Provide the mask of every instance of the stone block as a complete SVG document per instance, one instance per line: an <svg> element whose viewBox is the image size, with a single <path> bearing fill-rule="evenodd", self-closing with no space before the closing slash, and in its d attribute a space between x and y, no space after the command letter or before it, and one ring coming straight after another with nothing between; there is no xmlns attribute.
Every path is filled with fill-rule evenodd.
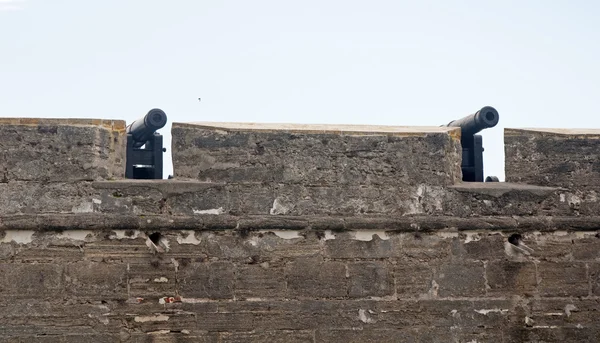
<svg viewBox="0 0 600 343"><path fill-rule="evenodd" d="M232 261L251 261L254 256L260 256L263 254L252 242L248 237L243 237L237 233L230 230L227 230L222 232L203 232L199 238L202 241L199 245L201 246L203 254L195 257L205 257L209 259L220 259Z"/></svg>
<svg viewBox="0 0 600 343"><path fill-rule="evenodd" d="M540 295L548 297L577 297L589 295L589 282L585 263L567 262L546 262L544 261L539 263L538 267L539 283L539 289Z"/></svg>
<svg viewBox="0 0 600 343"><path fill-rule="evenodd" d="M394 279L392 271L392 266L385 262L360 262L348 263L348 273L350 282L348 295L352 298L357 298L380 297L390 296L394 294Z"/></svg>
<svg viewBox="0 0 600 343"><path fill-rule="evenodd" d="M93 334L91 335L86 335L82 336L76 335L65 335L61 343L78 343L82 342L105 343L112 343L120 341L119 335L109 334Z"/></svg>
<svg viewBox="0 0 600 343"><path fill-rule="evenodd" d="M437 283L432 283L433 279L434 267L428 263L424 262L409 262L401 261L396 264L394 271L394 275L396 286L396 290L398 298L419 298L425 296L433 296L437 295Z"/></svg>
<svg viewBox="0 0 600 343"><path fill-rule="evenodd" d="M130 179L121 181L98 181L92 183L95 201L94 212L115 213L154 214L167 213L166 206L166 186L165 181L159 180L135 180ZM176 189L178 186L173 184L171 188Z"/></svg>
<svg viewBox="0 0 600 343"><path fill-rule="evenodd" d="M418 185L393 186L387 185L337 185L333 184L312 186L306 186L295 184L278 185L270 194L265 194L265 199L258 198L264 209L265 201L268 206L268 213L283 215L328 215L332 214L341 215L386 214L393 215L443 214L446 195L442 186ZM267 196L271 196L270 203Z"/></svg>
<svg viewBox="0 0 600 343"><path fill-rule="evenodd" d="M348 278L345 264L338 262L323 261L322 258L315 257L313 258L299 258L290 263L286 267L286 275L288 282L288 297L293 298L298 297L325 298L346 297L348 294Z"/></svg>
<svg viewBox="0 0 600 343"><path fill-rule="evenodd" d="M63 275L64 266L54 263L34 264L16 263L0 263L0 292L4 296L11 296L16 298L29 297L36 297L43 298L54 297L63 292L64 288Z"/></svg>
<svg viewBox="0 0 600 343"><path fill-rule="evenodd" d="M91 195L92 191L89 182L67 183L60 182L54 183L26 182L17 181L17 182L0 183L0 214L24 214L53 213L64 213L68 212L79 213L88 213L94 211L97 206Z"/></svg>
<svg viewBox="0 0 600 343"><path fill-rule="evenodd" d="M173 123L172 129L173 141L173 163L176 177L215 182L240 183L250 182L296 184L320 186L333 185L369 185L402 186L423 184L443 186L452 184L461 179L461 163L459 130L453 128L435 127L402 127L326 125L252 124L238 123Z"/></svg>
<svg viewBox="0 0 600 343"><path fill-rule="evenodd" d="M571 343L590 342L597 342L600 337L600 330L596 327L528 327L516 327L506 335L505 342L511 343L530 342L550 343L551 342Z"/></svg>
<svg viewBox="0 0 600 343"><path fill-rule="evenodd" d="M342 259L380 259L384 258L397 257L402 254L400 236L385 233L385 232L370 230L359 230L351 232L341 232L331 233L332 237L325 237L324 246L325 244L325 255L331 258ZM357 235L362 238L357 240Z"/></svg>
<svg viewBox="0 0 600 343"><path fill-rule="evenodd" d="M454 255L458 258L470 260L493 260L502 259L506 256L504 245L508 238L499 233L493 233L480 232L476 233L462 234L452 240L452 250Z"/></svg>
<svg viewBox="0 0 600 343"><path fill-rule="evenodd" d="M288 259L298 257L308 257L320 255L322 249L319 238L307 231L294 230L282 228L281 230L276 229L270 230L261 230L249 234L247 241L253 247L256 254L252 256L254 259L259 258L259 260L277 260Z"/></svg>
<svg viewBox="0 0 600 343"><path fill-rule="evenodd" d="M244 265L237 267L236 274L235 293L236 299L259 298L284 298L286 293L286 281L283 267L279 266L273 266L266 262L258 264Z"/></svg>
<svg viewBox="0 0 600 343"><path fill-rule="evenodd" d="M531 316L537 326L556 327L598 327L600 320L596 314L600 303L600 299L588 298L582 298L571 297L567 298L554 298L556 299L542 298L531 303Z"/></svg>
<svg viewBox="0 0 600 343"><path fill-rule="evenodd" d="M314 334L312 331L298 330L280 330L276 331L263 331L241 332L229 332L221 333L221 343L250 343L255 342L284 343L314 343Z"/></svg>
<svg viewBox="0 0 600 343"><path fill-rule="evenodd" d="M23 118L1 118L0 123L0 134L3 138L0 144L0 170L4 171L1 178L4 182L13 181L68 182L74 181L124 178L125 154L125 122L117 120L79 119L45 119Z"/></svg>
<svg viewBox="0 0 600 343"><path fill-rule="evenodd" d="M512 295L523 295L530 296L536 293L537 288L536 267L533 262L515 262L502 260L488 262L486 269L486 275L487 283L489 287L488 292L489 295L505 296Z"/></svg>
<svg viewBox="0 0 600 343"><path fill-rule="evenodd" d="M458 262L443 265L437 268L434 279L439 286L438 293L440 297L466 297L464 296L475 297L484 296L486 291L485 287L484 270L483 263L473 262Z"/></svg>
<svg viewBox="0 0 600 343"><path fill-rule="evenodd" d="M223 261L221 262L200 263L194 262L180 267L177 275L179 287L179 293L182 297L189 298L212 299L228 299L233 298L234 286L234 267L232 263Z"/></svg>
<svg viewBox="0 0 600 343"><path fill-rule="evenodd" d="M450 300L414 299L402 300L400 299L395 301L378 301L371 303L359 303L354 305L354 314L357 321L355 327L361 326L366 329L414 328L423 326L431 329L436 328L443 328L463 326L468 326L471 321L468 317L473 315L475 307L472 300Z"/></svg>
<svg viewBox="0 0 600 343"><path fill-rule="evenodd" d="M595 189L600 188L600 139L600 130L592 129L505 129L505 159L506 181L513 182L547 186L556 186L568 188L582 188Z"/></svg>
<svg viewBox="0 0 600 343"><path fill-rule="evenodd" d="M572 252L574 261L593 261L595 262L600 261L600 234L591 233L581 238L571 241L575 243Z"/></svg>
<svg viewBox="0 0 600 343"><path fill-rule="evenodd" d="M416 232L414 233L407 233L401 234L401 255L403 260L414 261L423 261L444 260L449 259L452 255L452 249L453 237L449 237L442 235Z"/></svg>
<svg viewBox="0 0 600 343"><path fill-rule="evenodd" d="M21 247L15 255L11 258L14 262L27 263L52 263L59 259L63 263L79 262L82 259L84 255L80 247L75 246L73 247L44 247L39 249L37 248ZM0 253L2 249L0 245Z"/></svg>
<svg viewBox="0 0 600 343"><path fill-rule="evenodd" d="M335 300L312 300L317 297L310 297L301 301L290 299L278 301L248 301L224 302L220 303L218 313L205 315L198 312L198 321L203 329L214 331L253 331L294 330L310 330L341 327L352 327L363 324L359 319L358 306L364 305L355 301Z"/></svg>
<svg viewBox="0 0 600 343"><path fill-rule="evenodd" d="M559 262L564 261L573 261L574 252L579 246L574 245L575 235L569 234L560 234L536 235L533 233L526 233L522 235L524 243L533 250L533 256L541 256L546 261L555 261Z"/></svg>
<svg viewBox="0 0 600 343"><path fill-rule="evenodd" d="M90 299L101 299L105 300L114 299L127 299L128 295L127 274L127 265L116 263L109 263L85 261L67 264L65 272L66 289L69 293L75 296L81 296Z"/></svg>
<svg viewBox="0 0 600 343"><path fill-rule="evenodd" d="M592 294L596 296L600 296L600 264L598 263L590 263L589 266L589 273L591 281L592 290Z"/></svg>
<svg viewBox="0 0 600 343"><path fill-rule="evenodd" d="M137 230L116 230L103 233L100 238L86 243L83 250L86 261L101 262L121 264L126 265L126 263L148 263L152 261L152 252L146 244L147 237L144 233Z"/></svg>
<svg viewBox="0 0 600 343"><path fill-rule="evenodd" d="M220 343L219 334L215 332L193 333L169 332L171 333L155 332L150 332L146 333L135 333L129 336L126 340L122 340L122 342L133 343Z"/></svg>
<svg viewBox="0 0 600 343"><path fill-rule="evenodd" d="M177 282L176 267L169 258L161 260L153 258L145 263L132 263L128 264L128 281L129 297L140 297L146 299L151 299L154 301L164 297L175 297L177 294Z"/></svg>
<svg viewBox="0 0 600 343"><path fill-rule="evenodd" d="M466 342L507 342L504 338L508 335L500 329L495 327L472 327L458 325L450 327L437 327L433 328L427 327L418 327L415 329L418 340L419 343L427 343Z"/></svg>
<svg viewBox="0 0 600 343"><path fill-rule="evenodd" d="M571 214L570 210L560 202L560 188L505 182L466 182L448 187L448 193L449 202L444 204L444 208L455 216L466 217L474 215L489 216L509 215L522 216Z"/></svg>
<svg viewBox="0 0 600 343"><path fill-rule="evenodd" d="M418 336L411 329L365 329L361 330L345 329L336 329L332 328L331 330L317 330L315 338L315 342L322 343L334 342L357 343L371 343L394 342L404 342L408 343L419 342Z"/></svg>
<svg viewBox="0 0 600 343"><path fill-rule="evenodd" d="M16 338L8 339L7 342L22 343L64 343L64 335L41 335L39 336L22 336L21 339ZM0 338L0 342L4 343L3 338Z"/></svg>
<svg viewBox="0 0 600 343"><path fill-rule="evenodd" d="M190 333L202 332L205 330L196 330L196 314L185 311L176 311L164 310L151 313L131 313L126 314L126 327L135 332L143 332L156 335L163 335L162 337L166 339L174 339L180 337L185 337L182 331L185 330ZM170 335L165 337L168 332Z"/></svg>

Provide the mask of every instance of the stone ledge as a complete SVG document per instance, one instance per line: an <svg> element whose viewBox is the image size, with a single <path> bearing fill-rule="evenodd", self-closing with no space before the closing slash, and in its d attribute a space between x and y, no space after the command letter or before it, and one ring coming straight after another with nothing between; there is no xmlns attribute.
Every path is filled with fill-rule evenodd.
<svg viewBox="0 0 600 343"><path fill-rule="evenodd" d="M500 197L508 193L514 192L523 193L529 193L536 196L549 196L558 191L566 191L568 190L555 187L548 187L532 185L503 182L486 182L482 183L478 182L466 182L455 185L449 186L448 189L453 189L459 192L488 195L495 197Z"/></svg>
<svg viewBox="0 0 600 343"><path fill-rule="evenodd" d="M128 215L94 214L60 214L0 216L0 231L11 230L37 230L41 231L62 230L238 230L242 231L268 229L291 230L333 230L337 231L354 230L379 230L399 232L460 231L473 230L507 231L524 232L528 231L545 232L577 230L582 231L600 231L600 216L586 217L508 217L502 216L465 218L445 216L426 216L402 217L380 216L345 217L319 216L241 216L219 215L173 216L164 215L142 216Z"/></svg>
<svg viewBox="0 0 600 343"><path fill-rule="evenodd" d="M0 184L0 215L59 213L103 213L117 215L155 215L190 216L206 214L240 216L263 215L300 216L389 216L393 217L412 216L458 217L515 216L535 217L540 216L595 216L600 210L600 202L597 193L592 190L588 192L566 190L561 188L505 183L463 183L446 187L434 187L423 185L402 188L377 186L373 185L348 187L251 183L218 183L173 179L169 180L126 180L83 182L35 182L17 181Z"/></svg>

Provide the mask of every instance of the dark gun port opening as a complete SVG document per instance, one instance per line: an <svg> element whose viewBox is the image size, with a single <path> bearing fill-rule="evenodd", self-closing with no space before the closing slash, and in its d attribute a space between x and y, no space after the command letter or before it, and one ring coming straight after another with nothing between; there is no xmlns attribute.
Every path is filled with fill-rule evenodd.
<svg viewBox="0 0 600 343"><path fill-rule="evenodd" d="M163 152L167 151L163 147L163 137L156 132L167 124L167 117L165 112L156 108L151 110L143 117L135 121L127 127L126 132L127 133L126 166L125 177L129 179L163 179Z"/></svg>
<svg viewBox="0 0 600 343"><path fill-rule="evenodd" d="M451 127L457 127L461 129L462 160L461 167L463 176L462 180L466 182L484 182L483 155L483 151L482 136L477 134L483 130L497 125L499 121L499 115L497 110L490 106L486 106L475 113L457 120L451 122L444 126ZM489 176L484 180L487 182L497 182L498 178L494 176Z"/></svg>

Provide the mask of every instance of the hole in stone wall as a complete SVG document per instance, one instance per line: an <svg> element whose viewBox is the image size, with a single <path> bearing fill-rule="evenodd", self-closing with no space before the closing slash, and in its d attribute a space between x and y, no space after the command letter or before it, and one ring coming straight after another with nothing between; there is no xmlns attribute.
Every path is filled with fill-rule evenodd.
<svg viewBox="0 0 600 343"><path fill-rule="evenodd" d="M520 241L522 240L522 236L519 234L512 234L512 235L508 237L508 242L514 245L516 245L518 246Z"/></svg>
<svg viewBox="0 0 600 343"><path fill-rule="evenodd" d="M161 238L161 233L159 232L155 232L149 235L149 239L156 245L158 245Z"/></svg>

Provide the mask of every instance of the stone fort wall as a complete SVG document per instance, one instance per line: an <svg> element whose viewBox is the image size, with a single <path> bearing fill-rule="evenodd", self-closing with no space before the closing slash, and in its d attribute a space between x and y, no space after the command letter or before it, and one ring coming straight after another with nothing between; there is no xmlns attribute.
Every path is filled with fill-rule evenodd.
<svg viewBox="0 0 600 343"><path fill-rule="evenodd" d="M600 340L598 312L600 296L600 130L505 129L506 183L462 183L460 129L448 128L208 123L176 123L172 124L174 180L124 180L125 122L112 120L4 119L0 119L0 256L0 342L560 342L594 342Z"/></svg>

